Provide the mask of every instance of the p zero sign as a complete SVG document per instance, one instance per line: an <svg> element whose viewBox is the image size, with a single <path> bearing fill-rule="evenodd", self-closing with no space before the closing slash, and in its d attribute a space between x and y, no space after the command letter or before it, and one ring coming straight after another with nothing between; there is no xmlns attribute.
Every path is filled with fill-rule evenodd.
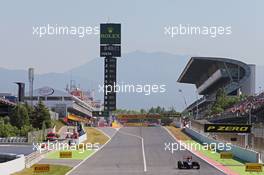
<svg viewBox="0 0 264 175"><path fill-rule="evenodd" d="M229 124L205 124L204 127L204 132L213 132L230 133L250 133L251 131L251 125L245 125Z"/></svg>
<svg viewBox="0 0 264 175"><path fill-rule="evenodd" d="M263 165L258 163L246 163L245 166L245 171L248 172L262 172L263 170Z"/></svg>

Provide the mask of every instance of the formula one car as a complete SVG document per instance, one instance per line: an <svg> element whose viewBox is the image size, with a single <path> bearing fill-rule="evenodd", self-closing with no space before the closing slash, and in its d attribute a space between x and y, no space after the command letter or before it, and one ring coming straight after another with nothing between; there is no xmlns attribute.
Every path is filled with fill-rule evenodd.
<svg viewBox="0 0 264 175"><path fill-rule="evenodd" d="M192 161L192 157L190 156L185 158L187 160L182 161L178 161L178 169L200 169L200 164L198 162Z"/></svg>

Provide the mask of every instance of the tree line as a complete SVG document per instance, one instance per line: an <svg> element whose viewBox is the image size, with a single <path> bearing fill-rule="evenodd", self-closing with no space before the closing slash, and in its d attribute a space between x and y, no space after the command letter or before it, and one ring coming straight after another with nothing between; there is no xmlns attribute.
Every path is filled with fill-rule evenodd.
<svg viewBox="0 0 264 175"><path fill-rule="evenodd" d="M43 126L47 128L50 128L52 124L51 121L49 110L44 104L41 100L33 107L31 106L27 103L20 103L15 106L11 111L9 116L0 117L0 137L22 136L27 136L27 133L31 131L42 129Z"/></svg>
<svg viewBox="0 0 264 175"><path fill-rule="evenodd" d="M211 115L218 114L223 112L228 108L234 105L247 98L248 97L244 95L236 96L228 96L226 92L223 88L219 88L216 94L216 99L211 108L211 110L209 110L209 114Z"/></svg>
<svg viewBox="0 0 264 175"><path fill-rule="evenodd" d="M152 107L149 109L143 109L143 108L139 110L133 110L121 109L117 109L114 113L115 115L122 114L161 114L159 115L166 114L180 114L179 111L178 113L174 107L171 107L167 109L164 107L158 106L156 107Z"/></svg>

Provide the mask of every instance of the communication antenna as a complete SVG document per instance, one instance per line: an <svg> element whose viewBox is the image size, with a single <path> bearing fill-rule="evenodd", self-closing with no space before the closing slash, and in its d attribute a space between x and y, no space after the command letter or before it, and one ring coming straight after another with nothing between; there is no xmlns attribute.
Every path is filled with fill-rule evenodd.
<svg viewBox="0 0 264 175"><path fill-rule="evenodd" d="M107 23L110 23L110 17L108 15L107 19Z"/></svg>
<svg viewBox="0 0 264 175"><path fill-rule="evenodd" d="M30 105L33 106L33 89L34 75L34 68L30 68L28 69L28 73L29 87L29 91L30 101Z"/></svg>

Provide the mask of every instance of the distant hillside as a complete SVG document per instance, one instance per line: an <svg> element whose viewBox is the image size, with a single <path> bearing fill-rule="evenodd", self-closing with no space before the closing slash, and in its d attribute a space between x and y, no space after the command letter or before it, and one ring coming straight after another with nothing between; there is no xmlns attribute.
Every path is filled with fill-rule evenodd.
<svg viewBox="0 0 264 175"><path fill-rule="evenodd" d="M176 82L181 72L191 56L183 55L176 55L165 53L149 53L137 51L131 53L125 54L120 58L118 58L118 82L126 84L140 84L145 85L162 84L166 85L166 93L157 93L147 96L142 93L138 94L134 93L122 93L118 94L117 102L119 108L126 108L133 109L148 108L158 105L168 107L175 106L179 111L185 107L183 96L177 90L182 89L189 104L196 99L195 90L193 85L178 84ZM96 93L97 98L103 99L103 94L98 92L98 84L103 85L104 63L103 58L97 58L79 67L77 67L64 73L51 73L39 75L36 75L35 80L35 87L47 86L51 86L58 89L65 89L67 83L69 83L71 79L75 80L77 86L80 84L83 89L94 89ZM19 81L27 82L27 71L23 70L9 70L0 68L0 80L1 84L0 88L0 92L9 92L16 93L16 87L12 82ZM264 66L257 66L257 82L256 89L261 86L264 91L264 79L262 75L264 75Z"/></svg>

